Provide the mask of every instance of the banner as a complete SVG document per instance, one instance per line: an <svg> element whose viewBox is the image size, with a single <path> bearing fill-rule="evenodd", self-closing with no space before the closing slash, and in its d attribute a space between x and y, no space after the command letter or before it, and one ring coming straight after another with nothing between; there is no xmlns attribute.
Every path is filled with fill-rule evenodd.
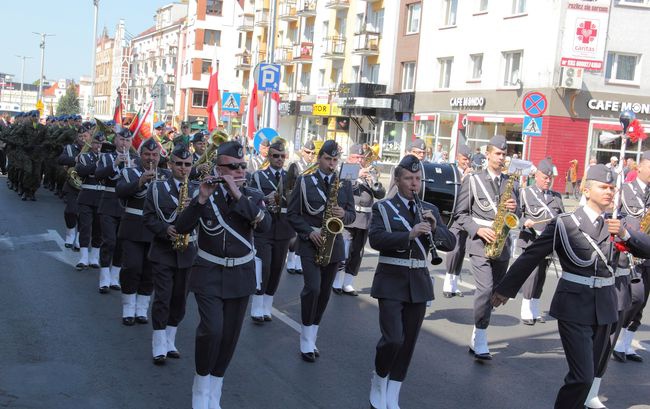
<svg viewBox="0 0 650 409"><path fill-rule="evenodd" d="M599 71L603 69L610 8L610 0L598 0L594 1L582 0L571 0L566 3L566 12L561 53L561 66L580 68L592 71Z"/></svg>

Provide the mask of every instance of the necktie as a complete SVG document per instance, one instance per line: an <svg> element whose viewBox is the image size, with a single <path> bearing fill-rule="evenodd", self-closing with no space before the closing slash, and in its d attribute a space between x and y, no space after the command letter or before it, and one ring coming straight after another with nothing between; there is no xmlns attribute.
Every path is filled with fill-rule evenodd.
<svg viewBox="0 0 650 409"><path fill-rule="evenodd" d="M650 204L650 185L646 185L645 192L644 202L647 208Z"/></svg>
<svg viewBox="0 0 650 409"><path fill-rule="evenodd" d="M329 191L330 184L329 181L329 176L325 176L324 179L325 190L328 191Z"/></svg>
<svg viewBox="0 0 650 409"><path fill-rule="evenodd" d="M225 196L227 205L230 206L232 202L232 198L230 194L228 193L226 193Z"/></svg>
<svg viewBox="0 0 650 409"><path fill-rule="evenodd" d="M500 183L501 179L498 175L497 178L496 176L494 180L495 186L496 186L498 191L500 191Z"/></svg>
<svg viewBox="0 0 650 409"><path fill-rule="evenodd" d="M600 231L604 225L604 220L602 216L598 216L594 222L594 225L597 231L600 232Z"/></svg>
<svg viewBox="0 0 650 409"><path fill-rule="evenodd" d="M280 171L276 171L275 173L275 177L276 183L279 183L280 179Z"/></svg>
<svg viewBox="0 0 650 409"><path fill-rule="evenodd" d="M412 200L408 202L409 210L410 213L412 218L415 218L415 202Z"/></svg>

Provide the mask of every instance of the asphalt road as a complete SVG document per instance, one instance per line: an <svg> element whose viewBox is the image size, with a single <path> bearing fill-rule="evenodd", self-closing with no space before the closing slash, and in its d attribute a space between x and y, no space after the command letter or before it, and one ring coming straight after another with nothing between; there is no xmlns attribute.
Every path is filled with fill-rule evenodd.
<svg viewBox="0 0 650 409"><path fill-rule="evenodd" d="M75 271L77 254L63 248L63 203L49 192L39 191L37 202L23 202L6 187L3 177L0 181L0 387L0 408L190 408L193 373L193 342L198 316L193 296L189 298L187 315L180 327L176 343L183 357L156 368L151 362L151 329L150 325L122 326L119 292L101 296L97 291L97 270ZM246 319L236 354L224 380L222 408L320 408L366 409L375 345L379 338L377 302L368 295L377 255L369 251L356 284L362 295L355 297L332 295L318 338L321 356L315 365L301 361L298 348L299 296L303 279L285 274L275 301L275 321L259 327ZM429 408L550 408L567 369L554 320L530 327L519 324L519 299L494 312L488 340L495 359L489 364L477 364L466 352L472 326L472 279L468 269L463 272L465 298L444 299L441 293L443 268L436 267L436 299L428 310L400 401L402 409ZM641 350L646 364L611 362L600 395L610 408L650 408L650 352ZM542 303L546 310L557 280L551 267ZM650 344L650 331L647 315L637 337L646 346Z"/></svg>

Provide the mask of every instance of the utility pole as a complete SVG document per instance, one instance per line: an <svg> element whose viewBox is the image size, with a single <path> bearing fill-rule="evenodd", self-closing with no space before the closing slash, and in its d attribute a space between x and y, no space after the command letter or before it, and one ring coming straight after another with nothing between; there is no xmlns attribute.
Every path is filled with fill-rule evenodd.
<svg viewBox="0 0 650 409"><path fill-rule="evenodd" d="M89 101L89 116L91 120L95 114L95 108L94 99L95 93L96 71L96 61L97 39L97 28L98 16L99 0L93 0L94 10L93 37L93 42L91 56L92 60L91 67L91 89Z"/></svg>
<svg viewBox="0 0 650 409"><path fill-rule="evenodd" d="M22 60L21 77L20 99L20 109L22 112L23 108L23 100L24 84L24 80L25 60L33 57L31 57L18 55L15 56L19 58Z"/></svg>
<svg viewBox="0 0 650 409"><path fill-rule="evenodd" d="M38 92L37 101L40 101L42 98L42 92L44 76L44 63L45 49L46 37L50 36L54 36L54 34L51 34L34 32L33 33L41 37L40 45L41 51L41 66L40 71L39 88Z"/></svg>

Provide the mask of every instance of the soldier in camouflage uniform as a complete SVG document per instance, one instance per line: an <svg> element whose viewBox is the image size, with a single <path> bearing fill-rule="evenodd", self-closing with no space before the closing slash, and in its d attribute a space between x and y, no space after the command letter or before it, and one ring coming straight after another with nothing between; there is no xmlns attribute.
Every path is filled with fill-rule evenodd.
<svg viewBox="0 0 650 409"><path fill-rule="evenodd" d="M39 111L32 111L30 114L31 121L26 123L24 130L24 137L22 147L24 152L23 161L23 170L24 172L22 180L23 190L22 201L28 200L35 201L35 192L40 187L42 176L42 162L44 158L44 148L43 143L45 140L47 133L46 127L38 122L39 115Z"/></svg>

